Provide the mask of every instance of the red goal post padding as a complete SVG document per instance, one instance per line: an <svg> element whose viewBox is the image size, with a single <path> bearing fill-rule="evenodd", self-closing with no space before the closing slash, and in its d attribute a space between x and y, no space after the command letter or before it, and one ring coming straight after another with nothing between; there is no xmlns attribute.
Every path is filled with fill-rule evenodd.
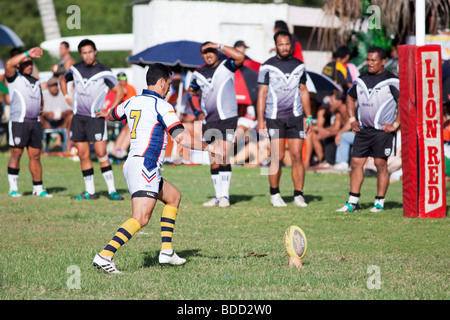
<svg viewBox="0 0 450 320"><path fill-rule="evenodd" d="M401 45L399 49L399 62L400 96L399 101L401 121L402 153L403 183L403 213L405 217L434 218L446 217L447 208L446 203L445 174L442 124L443 123L442 88L441 49L439 45L416 46L412 45Z"/></svg>

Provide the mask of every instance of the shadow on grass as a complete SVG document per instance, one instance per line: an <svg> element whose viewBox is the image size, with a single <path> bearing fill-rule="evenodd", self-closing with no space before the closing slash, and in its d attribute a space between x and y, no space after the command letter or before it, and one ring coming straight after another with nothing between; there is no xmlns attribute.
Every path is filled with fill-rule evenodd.
<svg viewBox="0 0 450 320"><path fill-rule="evenodd" d="M230 204L232 205L241 202L247 202L251 200L255 197L262 197L267 196L263 194L247 195L235 194L231 194L230 197ZM208 195L207 200L215 197L215 195Z"/></svg>
<svg viewBox="0 0 450 320"><path fill-rule="evenodd" d="M144 261L142 262L142 266L145 268L151 268L149 267L159 266L159 259L158 261L159 254L159 250L155 251L147 251L143 253L144 257ZM192 249L190 250L186 250L176 251L177 255L181 258L183 258L189 261L189 257L197 256L201 256L201 254L199 254L200 250L201 249Z"/></svg>
<svg viewBox="0 0 450 320"><path fill-rule="evenodd" d="M63 192L67 190L67 188L63 187L50 187L45 189L49 194L53 195L58 193ZM23 196L31 196L32 194L32 192L30 191L25 191L27 192L23 192ZM45 187L45 185L43 186Z"/></svg>
<svg viewBox="0 0 450 320"><path fill-rule="evenodd" d="M324 198L322 196L312 195L304 195L305 202L309 204L309 203L319 201L320 201ZM282 197L283 199L286 203L290 203L294 201L294 196L289 196L291 197Z"/></svg>
<svg viewBox="0 0 450 320"><path fill-rule="evenodd" d="M159 254L159 250L157 251L149 251L143 252L144 257L143 266L144 268L158 266L159 264L159 259L158 261ZM201 249L189 249L191 250L186 250L176 251L177 255L182 258L189 260L189 257L197 256L201 256L201 254L199 254L200 250Z"/></svg>
<svg viewBox="0 0 450 320"><path fill-rule="evenodd" d="M252 200L252 198L257 197L261 197L265 196L261 194L257 195L245 195L234 194L230 195L230 204L235 204L241 202L246 202Z"/></svg>
<svg viewBox="0 0 450 320"><path fill-rule="evenodd" d="M386 200L384 207L386 210L393 209L403 208L403 204L401 202L387 201ZM373 202L367 202L365 203L360 203L361 209L363 210L370 209L374 206Z"/></svg>
<svg viewBox="0 0 450 320"><path fill-rule="evenodd" d="M116 189L117 193L122 196L126 198L124 199L127 200L126 196L129 195L129 191L125 189ZM100 191L96 191L97 195L100 197L104 197L109 198L109 194L107 190L104 190Z"/></svg>

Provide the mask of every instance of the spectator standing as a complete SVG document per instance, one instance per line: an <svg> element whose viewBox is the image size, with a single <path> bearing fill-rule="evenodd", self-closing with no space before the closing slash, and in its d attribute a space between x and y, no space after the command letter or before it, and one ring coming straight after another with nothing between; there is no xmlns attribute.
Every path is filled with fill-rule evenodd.
<svg viewBox="0 0 450 320"><path fill-rule="evenodd" d="M285 155L285 140L286 138L292 162L292 178L294 186L294 205L302 207L308 206L303 197L305 171L302 159L302 152L305 134L310 127L312 119L310 107L310 97L306 85L306 68L303 62L291 56L291 34L284 30L280 30L274 36L277 55L269 59L261 66L258 77L259 88L257 105L258 125L258 133L263 134L268 133L271 140L271 162L269 168L270 200L273 206L278 207L287 206L280 194L279 185L282 171L281 164ZM304 122L304 113L308 118Z"/></svg>
<svg viewBox="0 0 450 320"><path fill-rule="evenodd" d="M302 51L302 47L300 42L295 34L291 34L291 54L293 57L298 59L304 62ZM286 31L286 32L290 33L289 29L288 28L287 23L281 20L276 20L274 26L274 34L282 30Z"/></svg>
<svg viewBox="0 0 450 320"><path fill-rule="evenodd" d="M24 52L15 51L17 53L7 61L5 68L5 76L7 81L10 94L11 108L9 127L10 132L9 143L11 147L11 152L8 165L9 197L19 197L22 195L18 191L18 180L20 168L20 160L25 147L29 157L29 169L32 177L33 185L33 195L44 198L51 198L52 196L43 188L42 175L42 166L40 160L42 145L43 134L39 116L42 107L41 90L39 81L31 75L33 71L33 58L40 58L43 54L42 48L36 47Z"/></svg>
<svg viewBox="0 0 450 320"><path fill-rule="evenodd" d="M397 102L399 95L399 79L385 69L386 53L381 47L373 47L368 50L366 63L368 72L356 80L350 89L347 98L347 112L352 130L355 134L351 160L351 166L350 189L348 202L336 212L352 212L360 210L359 201L361 188L364 178L364 166L369 156L373 157L377 172L377 194L371 213L384 211L385 196L389 185L389 174L387 166L387 158L395 153L395 133L400 124L400 114L397 109ZM358 100L358 112L355 111L355 100Z"/></svg>
<svg viewBox="0 0 450 320"><path fill-rule="evenodd" d="M107 137L107 124L105 118L108 113L103 107L108 88L114 91L116 95L111 106L112 108L118 105L122 100L124 93L122 88L112 73L111 70L96 60L97 52L95 43L88 39L84 39L79 43L78 48L82 61L73 65L61 80L61 90L68 104L72 105L72 99L67 92L67 82L74 81L73 111L74 115L71 124L70 135L78 151L81 167L86 189L81 195L75 197L76 200L86 199L87 200L97 199L98 195L95 192L93 163L90 158L90 150L89 143L93 142L96 156L100 163L100 167L104 178L108 188L109 199L114 200L123 200L123 197L118 194L115 187L113 171L106 151Z"/></svg>
<svg viewBox="0 0 450 320"><path fill-rule="evenodd" d="M121 131L116 139L114 147L110 155L118 159L125 159L128 153L128 149L130 145L130 138L128 125L125 119L124 121L123 119ZM125 94L121 102L126 101L137 94L134 86L130 85L127 80L127 76L124 72L120 72L117 74L117 78L124 91ZM112 98L111 104L114 100ZM115 92L111 91L113 94Z"/></svg>
<svg viewBox="0 0 450 320"><path fill-rule="evenodd" d="M249 48L245 42L246 41L240 40L239 40L235 42L234 47L235 49L239 51L245 55L245 60L244 58L243 66L248 67L258 72L261 65L262 64L252 59L246 55L246 49L248 49Z"/></svg>

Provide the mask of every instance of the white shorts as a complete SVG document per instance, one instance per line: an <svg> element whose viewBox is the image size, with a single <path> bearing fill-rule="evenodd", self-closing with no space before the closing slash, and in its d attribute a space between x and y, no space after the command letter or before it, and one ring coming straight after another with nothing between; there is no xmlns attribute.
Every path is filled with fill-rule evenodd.
<svg viewBox="0 0 450 320"><path fill-rule="evenodd" d="M157 199L159 193L162 188L163 180L161 176L161 170L159 167L149 168L146 167L144 157L137 157L129 156L126 161L123 168L123 172L132 198L135 197L148 197Z"/></svg>

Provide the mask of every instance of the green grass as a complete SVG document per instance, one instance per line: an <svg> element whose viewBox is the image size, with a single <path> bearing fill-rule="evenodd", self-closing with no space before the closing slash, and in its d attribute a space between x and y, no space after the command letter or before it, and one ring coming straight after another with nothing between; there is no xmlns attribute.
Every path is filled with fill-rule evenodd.
<svg viewBox="0 0 450 320"><path fill-rule="evenodd" d="M200 205L213 195L208 166L164 166L163 177L179 188L183 196L175 228L173 243L178 254L188 260L184 267L160 267L157 259L160 245L159 222L162 206L158 203L150 223L131 239L115 256L117 267L125 274L117 276L104 274L92 267L92 259L109 241L117 229L131 214L130 199L120 165L113 165L117 189L127 198L121 203L106 199L106 186L98 166L94 164L96 188L101 197L96 201L74 201L69 198L83 191L84 185L78 163L66 158L42 157L44 186L55 196L51 199L39 199L31 196L32 188L27 156L22 159L19 186L23 198L9 199L6 171L8 154L0 154L0 235L0 299L162 299L166 300L193 299L243 300L362 299L449 299L449 219L412 219L402 217L402 183L391 184L387 196L386 211L379 214L369 214L376 188L376 178L367 178L363 185L361 203L364 211L354 214L340 214L333 212L347 200L349 183L348 176L307 172L305 194L309 208L294 208L289 168L283 168L281 191L288 208L272 208L269 201L267 176L260 175L259 168L233 167L230 208L205 208ZM289 268L283 241L284 230L291 225L299 225L305 232L309 242L303 269ZM380 267L381 289L368 289L371 273L366 272L371 265ZM73 279L70 266L79 268L80 289L68 289Z"/></svg>

